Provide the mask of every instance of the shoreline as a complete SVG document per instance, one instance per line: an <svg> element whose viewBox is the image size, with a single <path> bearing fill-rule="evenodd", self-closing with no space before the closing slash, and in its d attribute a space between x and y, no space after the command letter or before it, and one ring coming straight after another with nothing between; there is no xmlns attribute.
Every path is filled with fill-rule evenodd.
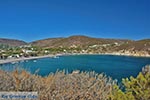
<svg viewBox="0 0 150 100"><path fill-rule="evenodd" d="M122 56L135 57L139 57L150 58L150 55L139 55L131 54L119 53L104 53L101 55L111 55L118 56Z"/></svg>
<svg viewBox="0 0 150 100"><path fill-rule="evenodd" d="M44 55L46 56L42 56L32 57L28 57L16 58L3 60L0 60L0 64L4 64L8 63L21 61L26 60L30 60L44 58L51 57L55 57L57 55Z"/></svg>
<svg viewBox="0 0 150 100"><path fill-rule="evenodd" d="M27 57L17 58L2 60L0 60L0 64L4 64L8 63L21 61L26 60L30 60L44 58L53 57L60 56L75 55L108 55L117 56L121 56L136 57L141 57L150 58L150 55L145 55L147 56L143 55L134 55L132 54L133 55L129 54L113 53L69 53L67 54L61 54L51 55L53 54L49 55L40 56L32 57Z"/></svg>
<svg viewBox="0 0 150 100"><path fill-rule="evenodd" d="M122 56L135 57L139 57L150 58L150 55L138 55L130 54L118 53L120 54L116 53L73 53L71 54L62 54L65 55L107 55L118 56Z"/></svg>

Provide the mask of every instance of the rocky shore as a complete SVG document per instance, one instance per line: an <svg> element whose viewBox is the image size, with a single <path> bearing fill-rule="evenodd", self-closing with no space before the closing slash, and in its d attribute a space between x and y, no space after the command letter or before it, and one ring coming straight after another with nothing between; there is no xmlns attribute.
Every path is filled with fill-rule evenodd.
<svg viewBox="0 0 150 100"><path fill-rule="evenodd" d="M105 53L103 54L114 55L118 55L127 56L140 57L150 57L150 55L148 54L139 54L127 53L120 53L114 52L112 53Z"/></svg>

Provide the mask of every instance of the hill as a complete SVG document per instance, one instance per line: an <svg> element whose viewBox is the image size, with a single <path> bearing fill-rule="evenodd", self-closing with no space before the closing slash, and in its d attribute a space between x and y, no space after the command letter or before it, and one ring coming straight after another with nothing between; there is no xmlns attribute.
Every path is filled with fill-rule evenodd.
<svg viewBox="0 0 150 100"><path fill-rule="evenodd" d="M126 43L120 46L118 49L122 49L131 50L135 50L142 51L140 50L146 51L150 51L150 39L142 39L144 40L134 41L127 44L128 43Z"/></svg>
<svg viewBox="0 0 150 100"><path fill-rule="evenodd" d="M150 39L146 39L135 41L131 40L119 39L113 39L95 38L79 35L75 35L77 36L72 36L65 38L52 38L36 41L35 41L29 44L40 47L45 48L62 48L62 49L58 49L58 51L60 50L61 52L59 53L62 53L64 51L70 53L104 53L119 54L124 55L128 55L141 56L141 55L145 56L150 55ZM57 49L56 50L57 52Z"/></svg>
<svg viewBox="0 0 150 100"><path fill-rule="evenodd" d="M48 47L69 47L74 46L81 47L85 47L93 45L97 45L108 44L116 43L121 44L126 42L130 42L130 40L125 40L115 39L111 39L95 38L90 37L79 35L75 36L71 36L66 38L52 38L36 41L32 42L31 44L35 46Z"/></svg>
<svg viewBox="0 0 150 100"><path fill-rule="evenodd" d="M54 38L50 38L36 41L30 42L32 43L27 43L23 41L10 39L0 39L0 44L12 46L29 45L31 45L35 47L38 47L38 49L37 49L40 54L45 54L44 52L55 54L60 53L86 53L91 54L95 53L98 54L105 53L121 55L126 55L143 56L150 56L150 39L145 39L136 41L124 39L112 39L96 38L80 35L76 35L74 36L66 37ZM49 51L44 51L47 50Z"/></svg>
<svg viewBox="0 0 150 100"><path fill-rule="evenodd" d="M26 42L20 40L12 39L0 38L0 45L4 45L13 46L19 46L27 44Z"/></svg>

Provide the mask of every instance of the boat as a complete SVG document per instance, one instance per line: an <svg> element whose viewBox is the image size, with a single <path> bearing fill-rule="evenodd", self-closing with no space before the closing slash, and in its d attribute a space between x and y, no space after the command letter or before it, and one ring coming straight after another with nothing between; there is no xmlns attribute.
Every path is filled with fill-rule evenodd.
<svg viewBox="0 0 150 100"><path fill-rule="evenodd" d="M59 58L59 56L55 56L52 58Z"/></svg>
<svg viewBox="0 0 150 100"><path fill-rule="evenodd" d="M37 62L37 60L33 60L33 62Z"/></svg>
<svg viewBox="0 0 150 100"><path fill-rule="evenodd" d="M13 62L11 62L11 64L15 64L19 62L15 61Z"/></svg>

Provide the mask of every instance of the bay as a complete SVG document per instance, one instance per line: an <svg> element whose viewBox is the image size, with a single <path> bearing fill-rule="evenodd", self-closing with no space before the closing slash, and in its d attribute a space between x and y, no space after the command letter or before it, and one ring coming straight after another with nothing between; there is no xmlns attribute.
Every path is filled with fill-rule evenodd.
<svg viewBox="0 0 150 100"><path fill-rule="evenodd" d="M142 57L137 57L123 56L105 55L69 55L67 56L61 56L53 58L46 58L36 59L30 60L20 61L16 63L13 63L1 64L0 67L1 70L10 71L17 69L21 70L24 69L28 71L33 74L35 73L42 76L46 76L53 72L55 73L56 71L61 70L65 70L69 72L69 73L73 71L73 70L88 71L94 71L98 73L102 73L106 74L106 75L118 80L121 81L122 78L130 77L131 76L136 77L145 65L150 65L150 58ZM39 70L37 73L35 72L38 70Z"/></svg>

